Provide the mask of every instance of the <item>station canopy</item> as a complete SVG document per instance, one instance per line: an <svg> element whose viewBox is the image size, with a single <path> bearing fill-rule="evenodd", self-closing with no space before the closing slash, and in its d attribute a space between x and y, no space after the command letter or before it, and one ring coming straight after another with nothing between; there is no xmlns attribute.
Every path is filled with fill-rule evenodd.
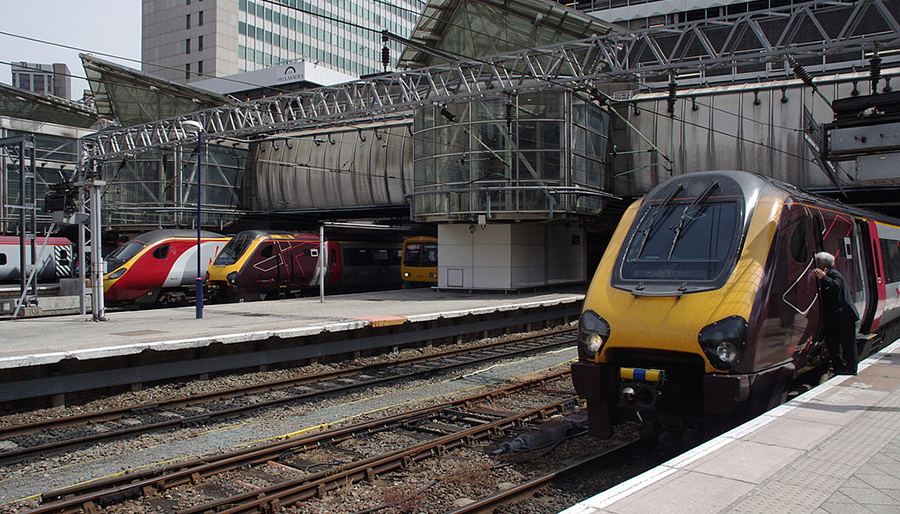
<svg viewBox="0 0 900 514"><path fill-rule="evenodd" d="M80 55L99 116L108 119L114 120L121 126L139 125L211 108L222 106L233 102L228 97L186 85L177 84L169 81L153 77L137 70L122 66L85 54Z"/></svg>
<svg viewBox="0 0 900 514"><path fill-rule="evenodd" d="M547 0L430 0L425 7L422 15L410 38L418 46L408 45L400 58L399 67L410 69L446 63L446 58L430 53L426 49L435 49L442 53L467 58L476 58L582 39L619 30L616 26L602 21L583 12Z"/></svg>
<svg viewBox="0 0 900 514"><path fill-rule="evenodd" d="M78 103L51 96L38 95L25 90L0 83L0 116L85 128L89 128L97 122L99 117L96 111Z"/></svg>

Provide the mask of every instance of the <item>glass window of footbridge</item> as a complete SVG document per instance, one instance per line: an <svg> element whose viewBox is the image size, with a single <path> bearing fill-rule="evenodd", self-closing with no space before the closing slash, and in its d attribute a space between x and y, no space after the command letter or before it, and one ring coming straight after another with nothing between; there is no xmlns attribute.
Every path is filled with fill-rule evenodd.
<svg viewBox="0 0 900 514"><path fill-rule="evenodd" d="M597 192L606 185L609 117L595 106L584 103L564 91L548 91L432 107L417 111L414 123L415 151L413 212L416 217L437 221L445 219L468 219L487 213L496 218L546 218L552 213L559 216L575 213L599 212L602 205L599 196L562 194L565 187L580 186Z"/></svg>

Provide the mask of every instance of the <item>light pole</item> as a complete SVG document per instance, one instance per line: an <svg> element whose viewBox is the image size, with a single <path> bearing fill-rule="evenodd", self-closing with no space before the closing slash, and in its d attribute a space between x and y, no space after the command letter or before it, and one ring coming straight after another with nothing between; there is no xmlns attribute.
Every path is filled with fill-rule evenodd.
<svg viewBox="0 0 900 514"><path fill-rule="evenodd" d="M202 242L201 237L201 220L202 198L201 194L202 178L202 156L203 146L202 139L203 127L200 122L193 120L187 120L182 122L182 126L186 131L195 132L197 135L197 151L198 155L197 162L197 257L196 298L196 318L200 320L203 316L203 280L201 246Z"/></svg>

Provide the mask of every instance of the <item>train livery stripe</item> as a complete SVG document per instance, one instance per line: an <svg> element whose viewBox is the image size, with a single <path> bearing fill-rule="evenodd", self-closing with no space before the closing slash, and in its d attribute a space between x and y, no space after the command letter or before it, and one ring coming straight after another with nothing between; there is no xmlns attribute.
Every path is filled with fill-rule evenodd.
<svg viewBox="0 0 900 514"><path fill-rule="evenodd" d="M624 368L620 368L620 378L624 380L633 380L651 382L657 383L661 382L664 376L664 370L635 368Z"/></svg>

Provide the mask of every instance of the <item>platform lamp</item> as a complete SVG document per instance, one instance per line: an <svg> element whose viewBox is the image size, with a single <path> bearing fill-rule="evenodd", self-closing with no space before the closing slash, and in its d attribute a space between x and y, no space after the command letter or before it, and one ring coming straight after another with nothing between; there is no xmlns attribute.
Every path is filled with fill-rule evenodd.
<svg viewBox="0 0 900 514"><path fill-rule="evenodd" d="M197 261L196 296L196 318L200 320L203 316L203 282L202 263L201 246L202 242L201 237L201 212L202 204L201 200L202 172L202 159L203 143L202 139L203 127L200 122L193 120L186 120L182 122L182 126L186 131L193 132L197 134L197 210Z"/></svg>

